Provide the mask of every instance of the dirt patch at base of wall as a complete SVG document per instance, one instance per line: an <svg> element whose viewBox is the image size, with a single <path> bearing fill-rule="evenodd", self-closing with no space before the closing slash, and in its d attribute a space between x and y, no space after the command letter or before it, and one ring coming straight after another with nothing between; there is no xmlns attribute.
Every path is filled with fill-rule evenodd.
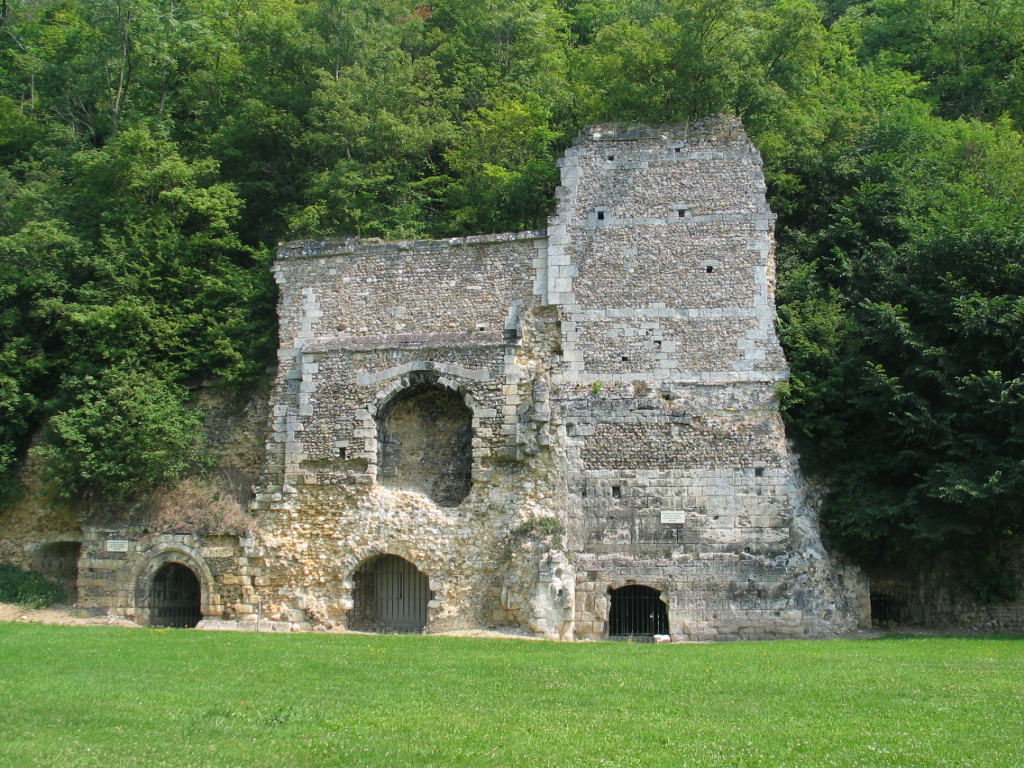
<svg viewBox="0 0 1024 768"><path fill-rule="evenodd" d="M0 603L0 622L16 622L82 626L106 626L139 627L135 622L117 616L93 616L75 607L66 605L56 605L43 609L30 609L17 605ZM1005 634L997 631L950 626L935 627L905 626L887 630L861 630L844 636L840 639L875 639L888 634L909 635L923 637L954 636L985 636ZM515 631L481 630L452 631L440 634L459 637L536 640L540 638ZM340 630L337 634L349 634L348 630Z"/></svg>
<svg viewBox="0 0 1024 768"><path fill-rule="evenodd" d="M94 616L72 606L58 605L43 609L30 609L19 605L0 603L0 621L70 625L85 626L89 625L102 626L121 626L128 627L139 626L133 622L121 617L111 616Z"/></svg>

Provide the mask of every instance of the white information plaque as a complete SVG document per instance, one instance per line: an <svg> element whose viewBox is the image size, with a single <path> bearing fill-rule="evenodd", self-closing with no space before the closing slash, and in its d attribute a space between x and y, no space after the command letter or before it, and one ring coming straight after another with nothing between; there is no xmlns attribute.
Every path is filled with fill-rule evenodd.
<svg viewBox="0 0 1024 768"><path fill-rule="evenodd" d="M661 518L661 524L681 524L685 523L685 511L665 510L660 512Z"/></svg>
<svg viewBox="0 0 1024 768"><path fill-rule="evenodd" d="M129 540L106 540L106 551L111 552L128 552L129 548Z"/></svg>

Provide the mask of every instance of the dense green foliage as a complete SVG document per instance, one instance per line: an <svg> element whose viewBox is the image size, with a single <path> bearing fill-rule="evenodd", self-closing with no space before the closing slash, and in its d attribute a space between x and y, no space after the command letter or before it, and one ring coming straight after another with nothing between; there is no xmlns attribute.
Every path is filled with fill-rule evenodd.
<svg viewBox="0 0 1024 768"><path fill-rule="evenodd" d="M1000 562L1024 534L1023 504L1024 172L1024 0L870 0L438 0L428 5L379 0L0 0L0 474L7 477L47 419L43 453L66 492L126 495L203 465L202 451L185 384L217 374L236 389L259 377L274 345L273 294L265 264L278 239L326 235L420 237L542 226L552 207L556 157L583 125L603 121L679 122L720 111L741 115L765 157L772 206L779 212L779 328L794 370L783 404L808 466L832 490L822 515L833 543L863 561L911 561L949 552L965 565L964 578L986 597L1007 595Z"/></svg>
<svg viewBox="0 0 1024 768"><path fill-rule="evenodd" d="M1020 136L1005 122L995 126L935 121L918 108L892 111L857 139L830 209L812 231L797 231L781 309L783 335L795 370L788 397L792 424L813 442L808 467L825 475L832 486L827 515L833 537L862 560L883 556L918 559L955 546L969 582L983 598L1009 597L1013 588L1000 574L1000 561L1021 531L1024 490L1024 260L1024 153Z"/></svg>
<svg viewBox="0 0 1024 768"><path fill-rule="evenodd" d="M1015 766L1024 747L1023 640L1008 638L899 638L863 641L692 644L554 643L441 637L209 632L54 626L0 623L0 685L10 706L0 708L0 761L19 768L192 766L415 767L573 765L581 768L666 766L761 768Z"/></svg>
<svg viewBox="0 0 1024 768"><path fill-rule="evenodd" d="M42 608L63 600L66 596L63 588L40 573L19 568L9 564L0 563L0 602L22 605L32 608Z"/></svg>

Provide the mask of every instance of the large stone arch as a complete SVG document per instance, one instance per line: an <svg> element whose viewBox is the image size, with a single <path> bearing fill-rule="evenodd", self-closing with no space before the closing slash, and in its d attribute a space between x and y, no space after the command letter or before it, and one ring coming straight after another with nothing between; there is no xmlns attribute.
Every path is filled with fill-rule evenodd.
<svg viewBox="0 0 1024 768"><path fill-rule="evenodd" d="M430 577L432 591L436 593L435 600L440 600L442 587L433 576L436 569L401 541L357 547L339 563L338 572L341 576L342 589L346 597L350 597L353 586L352 578L355 573L364 563L373 558L384 555L395 555L410 562L418 569Z"/></svg>
<svg viewBox="0 0 1024 768"><path fill-rule="evenodd" d="M223 610L214 575L197 549L183 543L160 543L140 553L130 577L131 591L128 602L129 613L138 623L147 624L150 619L151 598L154 579L161 568L170 563L176 563L190 569L198 579L200 588L200 610L204 618L219 618Z"/></svg>
<svg viewBox="0 0 1024 768"><path fill-rule="evenodd" d="M349 624L355 604L356 574L367 563L376 558L387 555L397 556L409 562L419 571L427 576L431 599L428 609L428 628L444 601L445 583L437 578L436 568L429 564L400 542L392 543L359 547L349 553L339 564L338 572L340 577L340 605L344 612L344 624Z"/></svg>
<svg viewBox="0 0 1024 768"><path fill-rule="evenodd" d="M454 380L428 370L420 370L401 377L380 393L372 409L376 452L377 481L380 485L423 493L442 507L457 507L471 492L475 461L473 439L478 422L472 397Z"/></svg>
<svg viewBox="0 0 1024 768"><path fill-rule="evenodd" d="M379 479L378 415L397 397L424 379L431 379L440 387L455 393L472 413L472 427L475 433L480 426L480 419L495 416L495 410L481 408L463 381L487 381L486 373L447 364L421 360L401 365L376 375L370 383L380 386L372 398L356 413L363 441L362 445L353 447L351 457L366 458L368 473ZM482 446L472 446L472 452L474 473L486 451Z"/></svg>

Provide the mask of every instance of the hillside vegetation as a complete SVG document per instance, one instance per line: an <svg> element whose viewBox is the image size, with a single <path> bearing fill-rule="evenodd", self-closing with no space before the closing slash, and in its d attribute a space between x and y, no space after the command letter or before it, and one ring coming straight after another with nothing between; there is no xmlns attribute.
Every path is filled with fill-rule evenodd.
<svg viewBox="0 0 1024 768"><path fill-rule="evenodd" d="M806 468L831 488L823 516L831 543L865 563L919 559L956 551L964 580L984 599L1010 596L1004 563L1024 524L1024 143L1024 0L818 0L441 0L425 5L387 0L0 0L0 472L7 481L42 428L39 450L65 495L125 498L204 467L188 385L213 377L240 391L262 376L274 348L273 290L267 267L275 242L289 238L349 234L397 238L511 230L542 225L554 202L555 159L583 125L601 121L675 123L717 112L739 114L765 157L771 203L779 219L779 327L794 373L782 395L791 432L800 441Z"/></svg>

